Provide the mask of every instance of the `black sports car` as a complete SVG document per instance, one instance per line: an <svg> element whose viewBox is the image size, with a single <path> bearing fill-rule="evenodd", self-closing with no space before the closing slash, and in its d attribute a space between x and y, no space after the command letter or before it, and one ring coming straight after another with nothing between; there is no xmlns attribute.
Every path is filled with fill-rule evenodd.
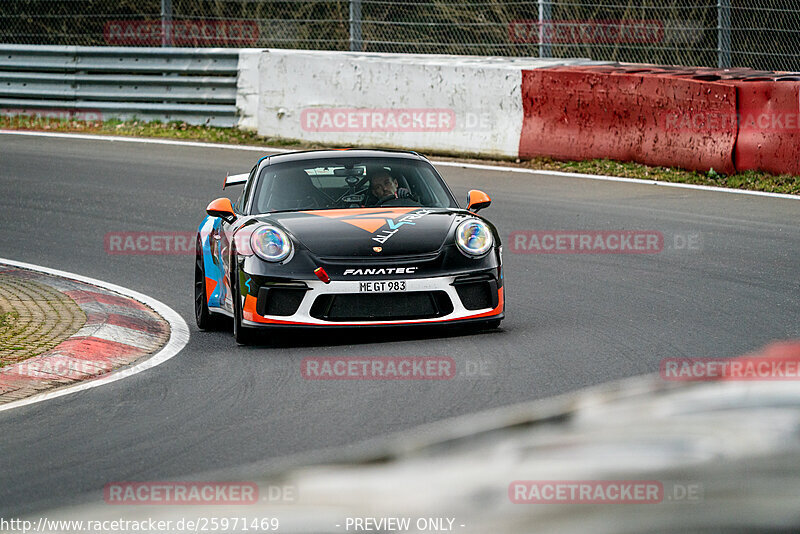
<svg viewBox="0 0 800 534"><path fill-rule="evenodd" d="M235 204L225 197L212 201L198 232L195 277L195 308L198 327L209 329L217 314L233 316L235 341L245 344L256 327L300 326L304 327L430 324L476 322L496 328L504 317L503 279L500 238L495 226L475 213L492 202L483 191L469 191L466 210L460 207L444 181L427 159L416 153L384 150L322 150L266 156L246 175L227 176L225 186L241 185L244 189Z"/></svg>

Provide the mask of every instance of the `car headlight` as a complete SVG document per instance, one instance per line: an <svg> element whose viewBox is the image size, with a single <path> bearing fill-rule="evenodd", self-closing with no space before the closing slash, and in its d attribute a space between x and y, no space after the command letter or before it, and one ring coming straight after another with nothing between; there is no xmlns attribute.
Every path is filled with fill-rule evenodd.
<svg viewBox="0 0 800 534"><path fill-rule="evenodd" d="M455 235L455 239L458 246L463 252L471 256L480 256L489 251L493 244L493 238L490 230L485 223L476 219L469 219L458 225Z"/></svg>
<svg viewBox="0 0 800 534"><path fill-rule="evenodd" d="M250 239L250 243L253 250L260 258L270 262L278 262L282 261L288 257L292 251L292 242L284 231L272 226L265 225L258 228L253 232Z"/></svg>

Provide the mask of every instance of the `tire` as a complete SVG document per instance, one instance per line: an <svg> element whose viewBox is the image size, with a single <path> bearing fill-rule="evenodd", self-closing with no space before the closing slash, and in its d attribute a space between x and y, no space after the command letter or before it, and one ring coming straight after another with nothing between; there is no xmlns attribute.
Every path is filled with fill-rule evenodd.
<svg viewBox="0 0 800 534"><path fill-rule="evenodd" d="M233 331L234 339L238 345L248 345L252 342L254 335L254 329L242 325L242 307L241 296L238 277L238 264L236 261L236 254L234 250L231 259L231 284L233 311L234 312Z"/></svg>
<svg viewBox="0 0 800 534"><path fill-rule="evenodd" d="M205 331L215 329L219 323L219 318L215 315L211 313L208 307L208 296L206 292L204 261L201 243L199 237L197 241L196 252L194 287L195 317L198 328Z"/></svg>

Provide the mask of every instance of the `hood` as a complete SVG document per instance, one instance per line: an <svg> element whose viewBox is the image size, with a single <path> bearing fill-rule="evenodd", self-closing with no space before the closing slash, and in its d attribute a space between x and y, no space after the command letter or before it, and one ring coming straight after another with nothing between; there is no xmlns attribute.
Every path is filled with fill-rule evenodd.
<svg viewBox="0 0 800 534"><path fill-rule="evenodd" d="M388 207L384 208L365 208L276 213L258 218L266 222L274 222L285 228L303 245L318 257L366 257L371 256L380 257L432 253L438 251L447 240L454 221L464 217L464 213L442 208ZM373 247L381 247L378 252Z"/></svg>

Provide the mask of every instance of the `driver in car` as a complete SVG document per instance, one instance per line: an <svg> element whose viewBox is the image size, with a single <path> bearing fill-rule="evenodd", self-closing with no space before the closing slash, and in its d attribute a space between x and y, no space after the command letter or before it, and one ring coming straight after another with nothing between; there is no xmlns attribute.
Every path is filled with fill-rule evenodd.
<svg viewBox="0 0 800 534"><path fill-rule="evenodd" d="M371 178L369 194L366 200L365 206L370 207L374 207L389 200L396 199L408 199L416 202L417 200L411 192L405 188L399 188L397 180L386 171L379 171L376 175Z"/></svg>

